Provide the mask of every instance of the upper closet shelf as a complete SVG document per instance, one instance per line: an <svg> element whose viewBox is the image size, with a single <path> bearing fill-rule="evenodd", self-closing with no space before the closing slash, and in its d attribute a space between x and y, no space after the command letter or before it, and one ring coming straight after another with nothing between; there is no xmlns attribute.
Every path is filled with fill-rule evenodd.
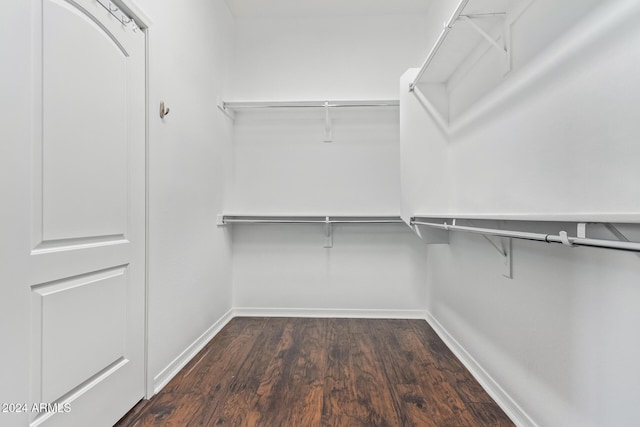
<svg viewBox="0 0 640 427"><path fill-rule="evenodd" d="M640 224L640 212L605 212L599 213L593 212L573 213L490 213L430 212L432 213L421 213L414 215L414 218L471 220L500 221L530 222L583 223L604 223L627 224Z"/></svg>
<svg viewBox="0 0 640 427"><path fill-rule="evenodd" d="M397 99L395 100L339 100L317 101L310 100L294 101L228 101L218 100L218 107L229 119L234 120L236 111L248 109L280 109L303 108L324 108L324 142L333 142L333 126L330 111L333 108L358 107L398 107L400 103Z"/></svg>
<svg viewBox="0 0 640 427"><path fill-rule="evenodd" d="M269 101L222 101L217 104L219 108L227 111L232 110L264 108L287 108L310 107L395 107L399 106L399 100L393 100L319 100L321 101L313 100Z"/></svg>
<svg viewBox="0 0 640 427"><path fill-rule="evenodd" d="M217 105L220 110L231 119L234 120L234 113L239 110L251 109L306 108L325 108L328 113L329 108L352 107L398 107L400 101L396 99L392 100L308 100L264 101L224 101L219 99Z"/></svg>
<svg viewBox="0 0 640 427"><path fill-rule="evenodd" d="M284 215L234 215L222 214L217 216L217 226L223 226L236 224L240 225L245 224L320 224L324 226L325 236L324 248L329 248L333 247L333 225L342 225L347 224L354 225L372 225L405 224L403 220L398 216L389 215L383 216L361 215L356 216L352 215L347 216L341 215L292 215L288 214Z"/></svg>
<svg viewBox="0 0 640 427"><path fill-rule="evenodd" d="M463 64L481 44L499 51L504 57L506 67L510 64L505 22L507 1L503 0L461 0L449 19L445 22L443 28L434 44L431 48L417 75L410 85L409 90L413 91L418 83L444 83L450 80L457 70L461 69Z"/></svg>

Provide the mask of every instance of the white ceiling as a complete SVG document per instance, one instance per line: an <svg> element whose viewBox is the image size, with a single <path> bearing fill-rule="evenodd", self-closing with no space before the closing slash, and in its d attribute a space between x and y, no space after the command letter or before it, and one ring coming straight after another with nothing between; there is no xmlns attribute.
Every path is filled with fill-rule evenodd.
<svg viewBox="0 0 640 427"><path fill-rule="evenodd" d="M375 15L408 14L426 13L431 0L225 0L231 11L236 18L257 17L299 17L339 15Z"/></svg>

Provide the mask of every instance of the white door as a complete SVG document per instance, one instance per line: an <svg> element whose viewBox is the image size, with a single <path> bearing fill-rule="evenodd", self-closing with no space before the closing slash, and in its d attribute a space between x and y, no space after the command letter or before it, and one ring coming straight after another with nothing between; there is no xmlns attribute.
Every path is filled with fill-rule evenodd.
<svg viewBox="0 0 640 427"><path fill-rule="evenodd" d="M119 21L96 0L40 0L35 7L34 85L35 125L32 153L32 219L28 285L31 293L30 321L32 326L30 422L34 425L57 426L110 426L144 396L145 232L145 43L143 32ZM50 404L48 408L34 409L33 403Z"/></svg>

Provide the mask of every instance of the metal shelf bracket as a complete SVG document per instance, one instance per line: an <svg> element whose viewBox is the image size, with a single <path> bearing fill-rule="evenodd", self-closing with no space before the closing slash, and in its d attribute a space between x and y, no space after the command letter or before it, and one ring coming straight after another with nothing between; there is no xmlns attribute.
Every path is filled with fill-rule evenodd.
<svg viewBox="0 0 640 427"><path fill-rule="evenodd" d="M512 270L512 239L507 237L494 237L483 234L482 235L491 246L497 251L501 258L502 274L505 278L513 279ZM473 226L476 226L471 221L467 221ZM454 218L453 225L456 225Z"/></svg>
<svg viewBox="0 0 640 427"><path fill-rule="evenodd" d="M325 102L324 106L325 114L324 142L332 142L333 140L332 127L332 122L330 114L330 109L329 102Z"/></svg>
<svg viewBox="0 0 640 427"><path fill-rule="evenodd" d="M484 38L495 48L500 52L505 55L507 55L506 41L506 37L502 34L502 45L490 35L482 28L474 22L474 19L483 18L490 16L500 16L497 14L491 14L489 15L462 15L458 18L469 24L471 28L472 28Z"/></svg>
<svg viewBox="0 0 640 427"><path fill-rule="evenodd" d="M614 224L610 223L604 223L605 228L619 240L625 242L631 242L631 240L626 237ZM585 236L584 236L586 239L586 224L579 224L580 227L580 225L584 225L585 231ZM640 257L640 253L635 253L636 256ZM579 228L579 233L580 233L580 229ZM580 234L578 234L579 238Z"/></svg>
<svg viewBox="0 0 640 427"><path fill-rule="evenodd" d="M325 217L325 237L324 248L332 248L333 246L333 226L329 216Z"/></svg>
<svg viewBox="0 0 640 427"><path fill-rule="evenodd" d="M446 230L440 230L428 228L422 228L417 224L411 225L413 230L419 238L423 240L426 244L430 245L437 244L449 244L449 232Z"/></svg>
<svg viewBox="0 0 640 427"><path fill-rule="evenodd" d="M217 101L217 108L228 118L232 121L236 120L235 119L235 115L233 111L227 108L224 101L220 98L218 98Z"/></svg>

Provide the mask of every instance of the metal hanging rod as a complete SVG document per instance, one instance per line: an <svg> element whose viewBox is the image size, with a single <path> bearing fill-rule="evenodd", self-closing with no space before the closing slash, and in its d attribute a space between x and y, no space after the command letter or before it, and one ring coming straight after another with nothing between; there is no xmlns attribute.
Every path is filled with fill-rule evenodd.
<svg viewBox="0 0 640 427"><path fill-rule="evenodd" d="M454 218L452 224L426 221L418 217L412 217L410 223L412 225L416 225L425 226L442 230L466 232L497 237L502 237L562 244L569 246L582 246L636 252L640 252L640 243L627 241L617 241L588 238L584 235L576 237L568 236L567 231L562 231L557 235L506 230L456 225L456 221ZM584 229L583 223L579 223L579 229Z"/></svg>
<svg viewBox="0 0 640 427"><path fill-rule="evenodd" d="M227 110L251 109L268 108L293 108L308 107L306 108L333 107L395 107L399 106L399 100L332 100L327 101L225 101L221 103L221 108Z"/></svg>
<svg viewBox="0 0 640 427"><path fill-rule="evenodd" d="M218 221L219 225L234 224L390 224L403 223L402 219L398 216L266 216L244 215L220 215Z"/></svg>

